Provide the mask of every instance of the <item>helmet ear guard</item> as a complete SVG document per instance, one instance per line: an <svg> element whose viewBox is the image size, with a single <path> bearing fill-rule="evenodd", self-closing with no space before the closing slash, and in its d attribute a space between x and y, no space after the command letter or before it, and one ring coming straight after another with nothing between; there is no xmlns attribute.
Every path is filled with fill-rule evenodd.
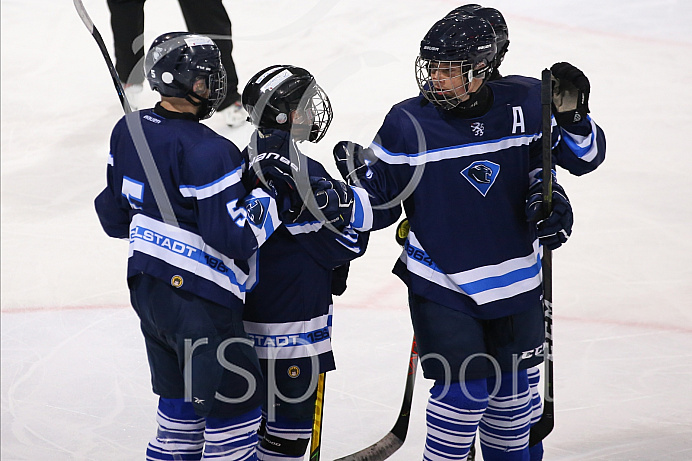
<svg viewBox="0 0 692 461"><path fill-rule="evenodd" d="M145 74L152 90L159 92L161 96L183 98L198 108L197 115L200 119L209 118L216 110L226 96L227 84L226 72L221 62L220 52L216 44L206 36L184 32L173 32L164 34L155 39L146 55L145 62ZM207 97L195 90L195 86L200 79L204 79L208 93Z"/></svg>
<svg viewBox="0 0 692 461"><path fill-rule="evenodd" d="M251 78L243 91L242 102L250 117L252 124L259 128L270 128L290 132L293 138L299 141L306 140L317 143L324 137L333 117L332 107L326 94L308 71L300 67L285 65L274 65L261 70Z"/></svg>

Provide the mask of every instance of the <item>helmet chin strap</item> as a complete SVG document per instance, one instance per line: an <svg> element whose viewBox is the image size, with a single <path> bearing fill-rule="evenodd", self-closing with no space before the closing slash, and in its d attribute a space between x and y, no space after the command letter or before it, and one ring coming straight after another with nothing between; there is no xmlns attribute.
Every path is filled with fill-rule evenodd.
<svg viewBox="0 0 692 461"><path fill-rule="evenodd" d="M209 106L209 99L200 96L192 91L188 91L185 97L186 102L187 101L197 108L197 112L196 114L201 120L208 110Z"/></svg>

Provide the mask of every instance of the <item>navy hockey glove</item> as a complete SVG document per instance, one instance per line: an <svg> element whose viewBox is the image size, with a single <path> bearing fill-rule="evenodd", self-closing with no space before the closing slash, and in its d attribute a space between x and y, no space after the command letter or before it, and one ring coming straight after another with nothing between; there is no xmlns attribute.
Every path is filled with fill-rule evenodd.
<svg viewBox="0 0 692 461"><path fill-rule="evenodd" d="M350 263L344 263L346 264L337 267L332 270L331 294L338 296L342 295L345 291L347 287L347 279L349 271Z"/></svg>
<svg viewBox="0 0 692 461"><path fill-rule="evenodd" d="M371 148L365 148L358 144L347 141L340 141L333 147L333 153L337 168L344 180L351 184L357 184L357 182L365 177L368 168L365 160L372 161L376 158Z"/></svg>
<svg viewBox="0 0 692 461"><path fill-rule="evenodd" d="M570 64L565 62L554 63L551 69L552 74L555 80L553 83L553 110L557 123L562 126L576 123L584 119L589 112L588 103L590 91L590 84L588 79L581 70Z"/></svg>
<svg viewBox="0 0 692 461"><path fill-rule="evenodd" d="M315 182L315 178L311 178L311 184L316 202L326 221L339 230L347 226L350 222L353 210L354 202L354 194L352 188L347 184L341 181L330 179L320 178Z"/></svg>
<svg viewBox="0 0 692 461"><path fill-rule="evenodd" d="M537 235L541 244L545 247L551 250L556 249L566 242L572 232L573 218L572 208L568 198L563 188L554 181L552 185L552 210L550 214L547 218L543 218L543 206L542 183L539 181L531 187L527 198L526 209L527 221L532 222L536 222L537 230Z"/></svg>
<svg viewBox="0 0 692 461"><path fill-rule="evenodd" d="M295 213L286 213L286 220L292 220L292 222L304 222L319 221L329 223L338 230L342 229L350 223L354 202L353 190L345 183L341 181L319 177L310 177L310 183L316 204L319 212L314 214L304 205L297 217ZM285 221L283 215L281 219Z"/></svg>

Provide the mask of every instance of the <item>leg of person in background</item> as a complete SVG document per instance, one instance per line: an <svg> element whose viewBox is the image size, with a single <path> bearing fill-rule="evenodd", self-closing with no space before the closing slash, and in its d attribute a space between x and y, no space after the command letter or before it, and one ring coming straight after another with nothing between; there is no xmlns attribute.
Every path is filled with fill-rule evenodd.
<svg viewBox="0 0 692 461"><path fill-rule="evenodd" d="M245 123L248 115L242 106L238 89L238 77L232 55L233 48L231 22L227 12L221 0L178 0L189 31L210 36L216 43L220 50L223 64L227 72L228 88L226 97L219 107L218 112L224 115L226 122L229 126L239 126Z"/></svg>
<svg viewBox="0 0 692 461"><path fill-rule="evenodd" d="M139 103L138 98L143 89L144 73L143 65L144 53L143 39L144 27L144 0L107 0L111 16L111 25L114 41L115 66L121 81L123 84L128 101L134 110L141 108Z"/></svg>

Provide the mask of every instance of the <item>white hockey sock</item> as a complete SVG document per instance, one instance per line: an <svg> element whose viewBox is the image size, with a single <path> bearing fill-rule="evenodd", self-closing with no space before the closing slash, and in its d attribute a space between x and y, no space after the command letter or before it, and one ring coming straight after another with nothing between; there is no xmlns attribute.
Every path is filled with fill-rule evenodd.
<svg viewBox="0 0 692 461"><path fill-rule="evenodd" d="M156 420L158 424L157 436L150 441L147 448L146 461L175 460L195 461L201 459L204 442L203 434L205 423L203 418L198 417L195 413L191 403L187 403L182 399L170 399L160 398Z"/></svg>
<svg viewBox="0 0 692 461"><path fill-rule="evenodd" d="M261 419L261 412L258 408L248 413L234 418L206 418L206 427L204 433L205 445L202 460L207 461L257 461L256 451L257 441L257 433Z"/></svg>

